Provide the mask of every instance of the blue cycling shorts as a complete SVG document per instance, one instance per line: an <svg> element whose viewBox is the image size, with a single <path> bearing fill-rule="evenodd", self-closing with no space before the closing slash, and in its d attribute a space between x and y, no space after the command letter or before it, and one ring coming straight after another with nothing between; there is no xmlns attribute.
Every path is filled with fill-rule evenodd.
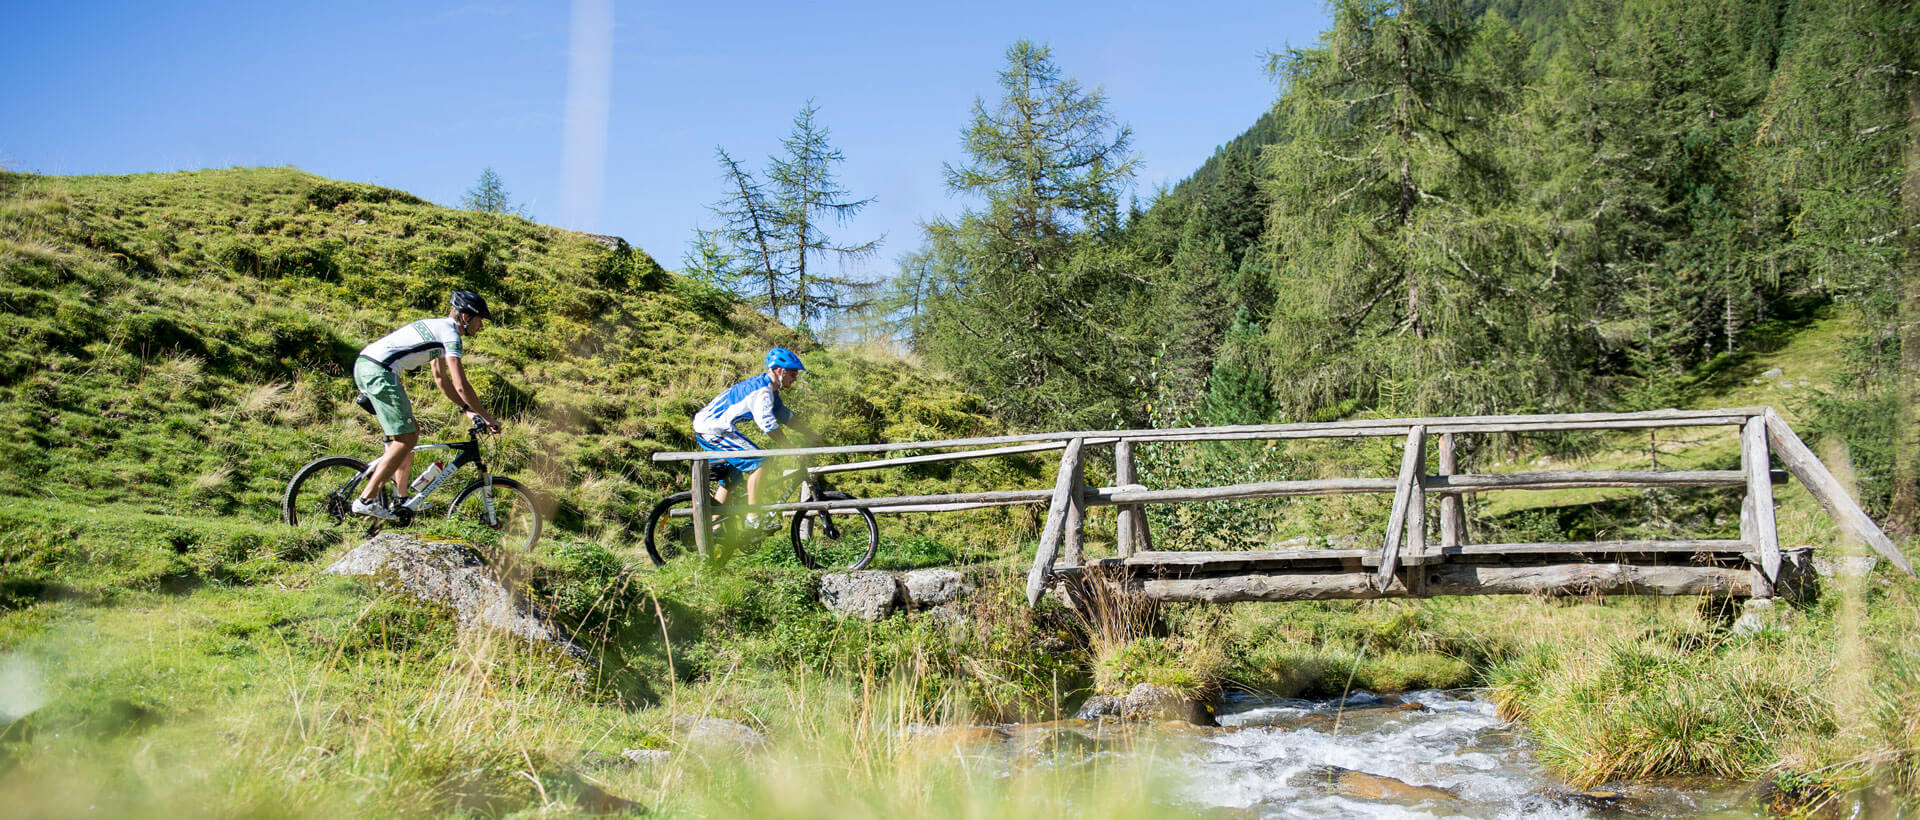
<svg viewBox="0 0 1920 820"><path fill-rule="evenodd" d="M698 434L694 437L701 448L709 451L724 452L763 451L743 435L732 431L718 436ZM743 476L758 469L765 457L761 456L710 460L715 467L713 478L726 484L736 473Z"/></svg>

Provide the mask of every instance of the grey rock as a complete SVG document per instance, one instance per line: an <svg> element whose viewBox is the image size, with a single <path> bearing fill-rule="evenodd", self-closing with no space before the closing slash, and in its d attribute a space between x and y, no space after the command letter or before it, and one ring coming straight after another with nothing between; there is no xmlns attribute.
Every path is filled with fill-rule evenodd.
<svg viewBox="0 0 1920 820"><path fill-rule="evenodd" d="M767 741L762 733L740 722L721 718L685 716L675 720L675 725L682 735L682 740L687 746L709 752L744 753L756 750L766 745Z"/></svg>
<svg viewBox="0 0 1920 820"><path fill-rule="evenodd" d="M669 761L671 757L671 753L665 750L641 749L628 749L621 753L621 757L636 764L644 766L651 766L663 764Z"/></svg>
<svg viewBox="0 0 1920 820"><path fill-rule="evenodd" d="M1823 557L1816 556L1810 560L1819 577L1831 579L1840 578L1858 578L1866 576L1875 568L1879 559L1877 555L1853 555L1849 556Z"/></svg>
<svg viewBox="0 0 1920 820"><path fill-rule="evenodd" d="M1731 627L1735 635L1746 635L1769 629L1787 630L1788 626L1785 622L1786 608L1777 606L1774 599L1748 599L1743 605L1743 612Z"/></svg>
<svg viewBox="0 0 1920 820"><path fill-rule="evenodd" d="M1356 535L1328 535L1325 541L1327 547L1334 549L1352 549L1360 547L1362 539Z"/></svg>
<svg viewBox="0 0 1920 820"><path fill-rule="evenodd" d="M390 587L415 598L450 607L461 630L482 629L504 632L535 643L548 645L585 664L594 664L590 655L568 638L537 606L515 593L483 559L475 548L463 541L425 541L403 533L382 533L359 545L324 570L328 574L379 578Z"/></svg>
<svg viewBox="0 0 1920 820"><path fill-rule="evenodd" d="M965 627L967 623L966 616L957 604L943 604L927 611L924 615L936 625L950 629L959 629Z"/></svg>
<svg viewBox="0 0 1920 820"><path fill-rule="evenodd" d="M1782 368L1772 368L1762 373L1761 378L1770 380L1782 378L1785 374Z"/></svg>
<svg viewBox="0 0 1920 820"><path fill-rule="evenodd" d="M1107 744L1102 739L1086 732L1084 723L1079 721L1054 721L1056 722L1023 725L1012 740L1013 751L1019 758L1046 760L1063 760L1078 761L1102 751Z"/></svg>
<svg viewBox="0 0 1920 820"><path fill-rule="evenodd" d="M1121 701L1121 717L1132 720L1151 720L1180 721L1202 726L1217 725L1205 703L1193 699L1182 697L1162 687L1147 683L1142 683L1135 686Z"/></svg>
<svg viewBox="0 0 1920 820"><path fill-rule="evenodd" d="M876 571L863 571L851 573L822 575L820 583L820 601L830 611L842 617L853 617L868 621L878 621L892 613L899 593L897 582L890 573Z"/></svg>
<svg viewBox="0 0 1920 820"><path fill-rule="evenodd" d="M952 603L972 589L962 574L952 569L937 568L908 571L900 575L899 584L906 604L915 608L927 608Z"/></svg>
<svg viewBox="0 0 1920 820"><path fill-rule="evenodd" d="M1110 695L1096 695L1087 699L1075 715L1075 719L1092 721L1104 718L1117 718L1122 717L1124 710L1124 704L1121 698Z"/></svg>

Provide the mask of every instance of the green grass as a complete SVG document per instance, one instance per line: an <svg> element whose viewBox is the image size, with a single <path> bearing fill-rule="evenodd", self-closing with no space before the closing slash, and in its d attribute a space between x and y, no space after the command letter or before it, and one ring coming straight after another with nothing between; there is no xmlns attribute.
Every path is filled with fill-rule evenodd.
<svg viewBox="0 0 1920 820"><path fill-rule="evenodd" d="M380 440L371 419L353 408L347 368L359 347L412 317L444 314L446 293L457 287L479 290L498 308L499 319L469 345L468 370L485 402L509 425L493 461L558 502L557 525L593 537L631 532L656 500L684 484L685 476L649 461L651 451L691 448L691 413L732 381L752 374L769 345L792 345L810 357L809 377L786 399L833 443L997 433L976 399L898 359L820 348L736 302L663 270L640 249L608 249L588 237L512 217L439 208L399 191L320 178L291 169L238 169L171 174L62 178L0 173L0 336L8 339L0 364L0 495L90 504L115 503L166 514L219 514L269 522L283 482L304 462L327 452L372 454ZM956 465L862 476L854 492L1037 480L1034 464ZM459 430L458 413L421 377L407 380L429 440Z"/></svg>
<svg viewBox="0 0 1920 820"><path fill-rule="evenodd" d="M883 516L878 568L968 565L982 584L957 623L922 615L866 625L825 615L782 537L745 551L727 565L645 566L634 538L648 508L685 481L646 456L685 447L689 414L777 343L802 347L811 370L791 400L837 443L999 433L977 399L900 359L818 347L646 257L524 220L441 209L404 193L273 168L122 177L0 176L0 546L0 668L12 721L0 729L0 803L18 815L570 814L598 788L670 815L843 816L1157 814L1168 808L1150 756L1067 767L988 758L913 739L905 724L1055 719L1090 694L1148 681L1196 695L1231 686L1290 696L1486 685L1541 743L1545 758L1573 781L1678 773L1777 778L1825 795L1874 788L1910 804L1920 796L1920 589L1885 570L1753 637L1732 638L1692 600L1513 598L1166 607L1146 622L1117 628L1023 602L1021 582L1041 513L1018 507L940 516ZM372 453L378 436L349 400L344 365L364 341L439 304L454 284L485 291L503 319L471 345L476 385L510 424L490 460L556 501L553 529L524 562L524 586L599 662L583 682L551 652L458 634L445 612L318 572L353 539L275 523L278 494L297 466L324 452ZM1737 496L1671 493L1629 503L1613 493L1488 493L1477 524L1525 540L1732 531ZM1702 367L1684 386L1694 407L1773 403L1794 420L1798 383L1835 372L1847 319L1819 314L1762 328L1777 343ZM1156 509L1160 547L1262 546L1287 537L1374 533L1386 517L1384 496ZM1384 440L1281 447L1146 448L1142 467L1158 486L1393 472L1400 445ZM845 476L844 490L865 495L1047 486L1045 458L928 465ZM1486 445L1469 470L1529 469L1544 453L1556 467L1650 467L1644 436L1594 436ZM768 731L773 749L743 760L690 753L673 721L687 715L727 716ZM1670 430L1658 439L1661 468L1725 469L1738 463L1732 437ZM1801 489L1780 492L1782 540L1836 550L1835 532ZM429 438L458 415L413 379ZM651 769L610 762L621 749L686 751ZM1111 512L1093 511L1089 553L1110 551ZM1753 378L1775 366L1796 382L1779 403ZM428 536L476 535L437 521Z"/></svg>

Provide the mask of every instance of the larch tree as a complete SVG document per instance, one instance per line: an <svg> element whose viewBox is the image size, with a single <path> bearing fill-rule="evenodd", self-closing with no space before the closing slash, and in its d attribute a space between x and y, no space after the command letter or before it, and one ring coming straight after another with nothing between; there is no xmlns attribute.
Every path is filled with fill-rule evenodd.
<svg viewBox="0 0 1920 820"><path fill-rule="evenodd" d="M1890 529L1911 534L1920 528L1920 7L1911 1L1812 0L1801 9L1800 25L1786 47L1760 115L1758 172L1778 198L1768 204L1785 215L1780 266L1804 270L1810 285L1834 295L1856 315L1844 381L1839 391L1815 401L1815 428L1848 439L1861 474L1861 491L1870 509L1887 508Z"/></svg>
<svg viewBox="0 0 1920 820"><path fill-rule="evenodd" d="M1142 282L1121 243L1100 241L1118 228L1118 198L1138 163L1131 151L1131 132L1108 114L1106 96L1064 75L1045 46L1022 40L1009 47L998 81L1001 96L993 104L977 99L962 139L967 161L944 168L949 191L981 202L956 221L936 220L926 226L931 258L941 262L943 290L927 304L918 345L930 358L982 393L990 404L1016 424L1105 424L1138 409L1126 381L1142 368Z"/></svg>
<svg viewBox="0 0 1920 820"><path fill-rule="evenodd" d="M1275 56L1271 64L1287 89L1281 102L1294 139L1268 151L1266 180L1273 207L1267 222L1275 263L1275 304L1268 327L1279 367L1273 380L1284 411L1298 418L1371 407L1394 412L1497 412L1567 403L1581 394L1579 337L1570 322L1579 312L1577 296L1552 276L1550 232L1543 217L1514 197L1510 156L1515 140L1513 110L1523 87L1524 40L1495 17L1470 23L1453 0L1336 0L1333 24L1319 47Z"/></svg>
<svg viewBox="0 0 1920 820"><path fill-rule="evenodd" d="M524 207L514 205L501 177L490 167L486 167L474 186L462 196L461 205L462 209L494 214L503 214L527 217Z"/></svg>
<svg viewBox="0 0 1920 820"><path fill-rule="evenodd" d="M747 295L750 303L778 321L790 286L786 271L787 246L784 241L781 214L756 177L722 148L715 149L727 190L725 198L712 209L722 220L723 226L717 233L727 247L748 263L740 275L741 282L752 283Z"/></svg>
<svg viewBox="0 0 1920 820"><path fill-rule="evenodd" d="M772 187L772 201L782 236L781 246L789 266L786 291L782 301L795 307L798 327L805 329L817 319L862 307L877 284L825 273L821 264L831 259L843 263L870 258L880 246L881 238L857 243L836 243L827 230L829 225L844 225L874 200L870 198L853 200L834 178L834 166L845 161L842 152L830 145L828 129L816 121L818 107L809 101L795 117L792 131L783 141L784 155L772 159L767 174Z"/></svg>

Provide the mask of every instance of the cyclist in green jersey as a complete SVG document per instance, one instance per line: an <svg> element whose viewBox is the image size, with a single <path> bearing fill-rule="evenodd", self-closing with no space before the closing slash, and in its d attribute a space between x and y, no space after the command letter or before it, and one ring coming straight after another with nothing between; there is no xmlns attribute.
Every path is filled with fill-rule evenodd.
<svg viewBox="0 0 1920 820"><path fill-rule="evenodd" d="M461 358L463 337L479 335L491 315L483 298L470 290L453 291L448 317L417 320L372 343L360 352L354 367L354 383L371 404L389 441L376 469L350 510L356 514L391 520L396 516L378 500L379 487L390 478L396 479L397 495L404 496L418 437L411 404L399 376L429 362L437 387L476 422L498 433L502 425L482 408L478 397L465 374Z"/></svg>

